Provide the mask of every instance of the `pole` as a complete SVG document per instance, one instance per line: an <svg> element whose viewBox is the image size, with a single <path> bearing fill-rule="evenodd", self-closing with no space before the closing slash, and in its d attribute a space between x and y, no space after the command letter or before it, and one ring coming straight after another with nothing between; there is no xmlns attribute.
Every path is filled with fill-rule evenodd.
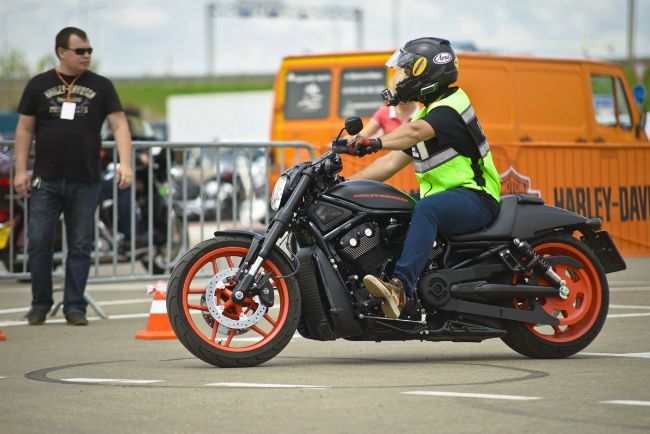
<svg viewBox="0 0 650 434"><path fill-rule="evenodd" d="M357 49L359 50L363 50L363 13L361 9L355 9L356 28L357 30L356 34L357 38Z"/></svg>
<svg viewBox="0 0 650 434"><path fill-rule="evenodd" d="M214 24L213 20L214 20L216 16L215 11L215 3L208 3L206 6L206 50L207 72L207 76L214 76Z"/></svg>
<svg viewBox="0 0 650 434"><path fill-rule="evenodd" d="M634 67L634 36L635 0L628 0L628 6L627 29L627 55L629 67L632 68Z"/></svg>
<svg viewBox="0 0 650 434"><path fill-rule="evenodd" d="M392 0L392 40L393 48L400 46L399 31L400 19L400 0Z"/></svg>

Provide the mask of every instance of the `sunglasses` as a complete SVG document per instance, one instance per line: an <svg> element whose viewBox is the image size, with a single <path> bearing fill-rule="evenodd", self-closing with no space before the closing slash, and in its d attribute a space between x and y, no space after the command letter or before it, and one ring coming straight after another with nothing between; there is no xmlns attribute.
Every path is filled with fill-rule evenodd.
<svg viewBox="0 0 650 434"><path fill-rule="evenodd" d="M93 50L93 48L91 47L89 48L78 48L74 49L64 48L66 50L70 51L74 51L76 55L82 56L86 54L87 52L90 56L92 54Z"/></svg>

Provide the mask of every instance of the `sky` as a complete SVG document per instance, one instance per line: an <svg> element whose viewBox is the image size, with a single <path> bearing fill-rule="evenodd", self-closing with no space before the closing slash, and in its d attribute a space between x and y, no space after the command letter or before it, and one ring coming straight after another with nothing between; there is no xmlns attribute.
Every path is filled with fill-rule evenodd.
<svg viewBox="0 0 650 434"><path fill-rule="evenodd" d="M455 43L472 43L480 49L501 53L564 57L587 57L599 59L621 59L627 56L627 0L457 0L284 0L285 4L317 7L321 5L336 6L349 10L338 19L252 18L221 16L214 18L214 67L217 74L251 74L276 72L283 56L294 54L357 50L360 31L362 48L369 50L392 50L410 39L423 36L445 37ZM194 76L208 73L206 4L213 2L228 6L237 2L227 0L0 0L0 50L17 49L24 53L33 73L39 59L54 51L54 35L65 26L77 26L86 30L95 52L93 56L98 72L113 78L147 76ZM636 0L635 55L648 58L650 54L650 0ZM363 26L351 19L350 8L359 8L363 15Z"/></svg>

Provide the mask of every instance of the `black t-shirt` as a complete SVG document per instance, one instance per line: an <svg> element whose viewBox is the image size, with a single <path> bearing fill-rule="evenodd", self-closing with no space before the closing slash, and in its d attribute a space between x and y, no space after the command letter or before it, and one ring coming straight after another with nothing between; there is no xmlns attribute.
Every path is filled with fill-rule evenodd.
<svg viewBox="0 0 650 434"><path fill-rule="evenodd" d="M76 105L74 120L60 119L61 107L67 96L67 88L60 80L53 69L34 77L29 81L23 93L18 109L19 114L36 116L35 147L35 159L34 175L46 179L63 179L80 182L100 182L100 161L99 157L101 146L100 130L103 122L108 114L123 110L115 88L109 79L89 71L83 73L73 86L71 99ZM67 83L71 83L75 77L61 75Z"/></svg>
<svg viewBox="0 0 650 434"><path fill-rule="evenodd" d="M424 142L429 155L433 155L441 150L452 147L463 155L472 155L477 152L477 148L461 116L452 108L448 106L440 106L433 109L421 119L429 123L435 132L435 137ZM403 150L411 157L419 157L419 153L416 146ZM443 96L447 97L453 94L459 88L455 87Z"/></svg>

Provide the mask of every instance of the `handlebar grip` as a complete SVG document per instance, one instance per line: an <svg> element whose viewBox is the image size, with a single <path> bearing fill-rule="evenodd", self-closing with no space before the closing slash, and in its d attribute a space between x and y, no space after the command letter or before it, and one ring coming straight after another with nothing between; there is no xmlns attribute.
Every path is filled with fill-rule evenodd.
<svg viewBox="0 0 650 434"><path fill-rule="evenodd" d="M331 142L332 151L338 154L349 154L348 144L348 140L346 139L338 139Z"/></svg>

